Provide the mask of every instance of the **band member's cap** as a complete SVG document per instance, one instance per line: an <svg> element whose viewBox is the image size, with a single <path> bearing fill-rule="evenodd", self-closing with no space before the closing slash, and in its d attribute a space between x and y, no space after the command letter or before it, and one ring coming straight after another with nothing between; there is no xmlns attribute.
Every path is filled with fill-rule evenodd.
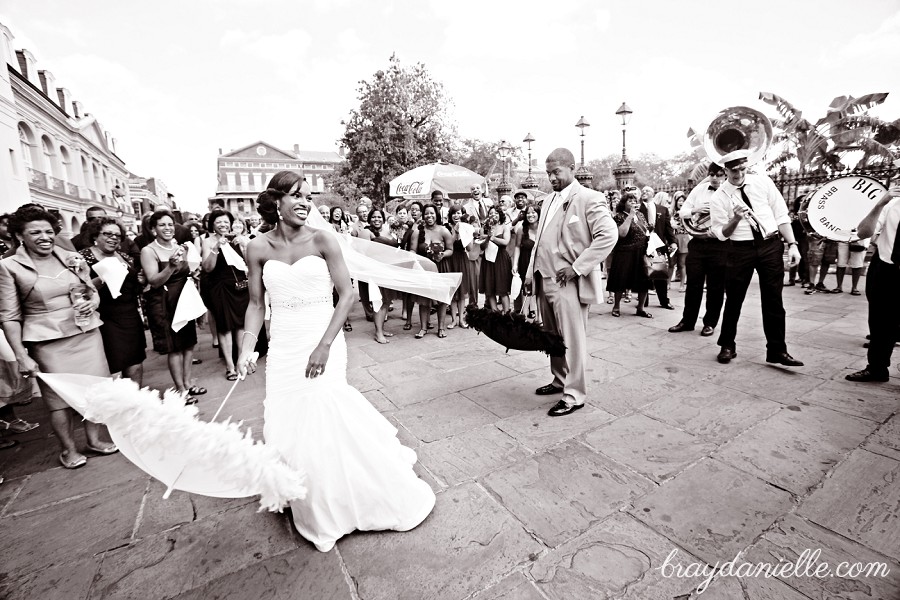
<svg viewBox="0 0 900 600"><path fill-rule="evenodd" d="M750 151L746 149L741 149L729 153L722 157L720 163L727 168L733 168L742 162L746 162L750 155Z"/></svg>

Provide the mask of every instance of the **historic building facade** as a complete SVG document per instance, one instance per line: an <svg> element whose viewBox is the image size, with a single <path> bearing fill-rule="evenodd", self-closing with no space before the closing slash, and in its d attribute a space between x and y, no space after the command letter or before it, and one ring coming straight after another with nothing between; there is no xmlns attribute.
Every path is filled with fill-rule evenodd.
<svg viewBox="0 0 900 600"><path fill-rule="evenodd" d="M109 215L118 215L129 228L134 224L135 212L130 200L128 180L132 176L125 167L125 163L116 153L115 140L66 88L57 86L51 71L39 69L33 54L26 49L14 50L12 33L0 22L0 55L2 59L0 79L0 150L7 149L9 158L0 161L0 212L8 212L29 201L38 203L59 215L64 233L78 233L87 208L94 205L103 206Z"/></svg>
<svg viewBox="0 0 900 600"><path fill-rule="evenodd" d="M256 198L271 178L277 171L286 170L296 171L309 182L314 194L326 192L326 178L343 159L337 152L301 151L296 144L292 152L283 150L265 142L260 141L224 154L220 149L217 161L218 184L215 196L208 199L210 209L216 206L225 208L237 216L245 217L256 211Z"/></svg>

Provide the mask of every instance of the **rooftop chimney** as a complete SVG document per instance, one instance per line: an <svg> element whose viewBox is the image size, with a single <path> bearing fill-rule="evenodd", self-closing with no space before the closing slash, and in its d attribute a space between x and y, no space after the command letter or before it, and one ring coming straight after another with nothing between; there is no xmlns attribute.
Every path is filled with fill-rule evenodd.
<svg viewBox="0 0 900 600"><path fill-rule="evenodd" d="M294 144L293 149L295 154L299 154L299 146L298 144Z"/></svg>

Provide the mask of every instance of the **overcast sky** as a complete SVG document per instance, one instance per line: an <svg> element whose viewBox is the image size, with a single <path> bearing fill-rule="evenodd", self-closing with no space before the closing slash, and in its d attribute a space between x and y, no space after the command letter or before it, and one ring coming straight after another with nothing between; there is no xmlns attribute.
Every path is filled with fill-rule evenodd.
<svg viewBox="0 0 900 600"><path fill-rule="evenodd" d="M574 126L582 114L590 124L584 141L587 161L621 151L621 130L614 112L624 100L634 111L626 138L629 156L652 152L668 157L688 149L686 130L704 128L719 109L742 104L775 116L772 108L758 100L759 91L777 93L795 104L812 120L822 117L833 96L891 92L876 114L888 119L900 118L900 2L896 0L776 0L700 2L695 0L510 2L483 0L178 0L130 1L0 0L0 21L13 31L15 49L28 48L39 63L118 139L118 153L132 173L162 178L183 208L202 211L216 187L216 154L261 140L286 149L334 150L343 130L340 123L357 104L357 83L386 67L392 52L406 65L423 62L435 79L444 83L461 136L518 143L531 131L535 158L542 158L556 146L568 146L578 156L579 132Z"/></svg>

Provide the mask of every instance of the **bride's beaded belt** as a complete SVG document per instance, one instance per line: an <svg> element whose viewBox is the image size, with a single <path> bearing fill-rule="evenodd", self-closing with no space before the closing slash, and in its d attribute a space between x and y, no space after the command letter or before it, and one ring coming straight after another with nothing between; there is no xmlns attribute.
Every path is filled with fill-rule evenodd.
<svg viewBox="0 0 900 600"><path fill-rule="evenodd" d="M272 308L279 307L279 308L296 309L305 306L328 303L329 305L332 301L332 295L322 295L324 296L312 297L292 297L288 298L269 301Z"/></svg>

